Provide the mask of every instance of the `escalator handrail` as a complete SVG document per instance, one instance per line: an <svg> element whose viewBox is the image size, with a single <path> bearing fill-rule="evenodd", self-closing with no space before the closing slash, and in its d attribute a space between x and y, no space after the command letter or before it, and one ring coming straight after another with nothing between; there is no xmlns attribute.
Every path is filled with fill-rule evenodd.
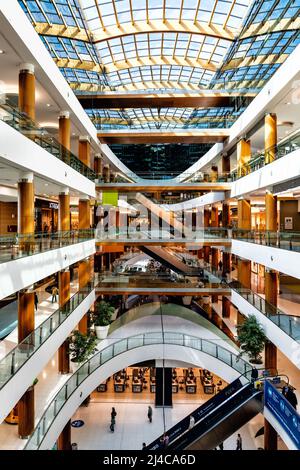
<svg viewBox="0 0 300 470"><path fill-rule="evenodd" d="M232 398L239 392L247 386L251 385L251 381L243 385L241 382L241 386L231 395L225 400L214 408L203 415L199 420L195 422L195 426L196 426L213 411L224 405L228 400ZM169 435L171 431L176 429L182 423L193 415L211 400L213 400L218 394L209 400L201 405L195 410L186 416L178 423L168 430L167 434ZM228 387L250 373L251 373L254 368L252 368L242 374L230 384L221 391L224 391ZM145 448L147 449L153 450L155 449L150 449L155 445L156 441L158 444L161 438L163 436L161 435ZM170 441L170 443L174 442L186 433L190 429L188 428L182 431L182 433L175 437L175 439ZM256 380L260 380L269 379L273 376L267 376L265 377L260 377ZM258 368L257 371L264 371L269 370L264 368ZM276 374L272 377L278 377L278 371L276 370Z"/></svg>

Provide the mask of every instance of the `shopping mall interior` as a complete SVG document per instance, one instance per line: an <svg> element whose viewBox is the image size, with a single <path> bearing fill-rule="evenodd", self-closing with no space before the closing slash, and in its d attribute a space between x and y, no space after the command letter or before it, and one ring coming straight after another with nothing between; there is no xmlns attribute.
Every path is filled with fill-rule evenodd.
<svg viewBox="0 0 300 470"><path fill-rule="evenodd" d="M0 450L92 450L137 451L262 450L267 451L300 450L300 165L300 0L1 0L0 6Z"/></svg>

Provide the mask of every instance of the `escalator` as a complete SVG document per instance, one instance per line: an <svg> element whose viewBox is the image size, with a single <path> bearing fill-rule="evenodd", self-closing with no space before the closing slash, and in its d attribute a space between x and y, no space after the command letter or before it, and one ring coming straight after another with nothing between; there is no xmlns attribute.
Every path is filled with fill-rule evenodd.
<svg viewBox="0 0 300 470"><path fill-rule="evenodd" d="M168 451L193 450L209 450L214 449L237 431L250 420L263 410L263 391L255 389L251 383L243 384L241 378L237 379L216 395L201 406L196 410L166 432L169 438ZM161 436L146 447L147 450L162 450ZM195 425L189 429L191 414L195 420Z"/></svg>
<svg viewBox="0 0 300 470"><path fill-rule="evenodd" d="M170 253L169 251L162 247L158 246L141 246L140 248L143 252L159 262L173 271L179 274L190 276L199 276L201 272L200 268L193 267L186 264L182 261L174 254Z"/></svg>

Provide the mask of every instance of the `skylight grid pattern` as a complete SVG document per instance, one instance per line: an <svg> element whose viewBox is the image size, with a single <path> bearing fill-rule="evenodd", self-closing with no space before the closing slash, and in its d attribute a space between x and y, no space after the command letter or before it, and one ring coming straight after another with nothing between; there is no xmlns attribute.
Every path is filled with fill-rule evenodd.
<svg viewBox="0 0 300 470"><path fill-rule="evenodd" d="M52 0L26 1L20 0L19 2L25 12L31 21L33 20L38 23L43 23L65 25L75 27L84 28L84 26L80 12L80 8L78 4L77 0Z"/></svg>
<svg viewBox="0 0 300 470"><path fill-rule="evenodd" d="M284 18L296 19L300 14L300 0L268 0L266 1L254 2L246 21L245 22L244 29L250 26L248 25L256 24L268 21L279 21Z"/></svg>
<svg viewBox="0 0 300 470"><path fill-rule="evenodd" d="M88 23L90 30L95 33L107 27L118 26L127 23L135 24L137 22L145 21L149 22L154 21L180 21L205 22L225 26L229 26L235 29L239 29L251 0L142 0L81 0L84 15Z"/></svg>
<svg viewBox="0 0 300 470"><path fill-rule="evenodd" d="M263 64L246 67L241 67L219 72L213 80L211 84L210 88L215 88L215 87L224 89L225 88L237 88L245 86L245 81L250 83L248 83L249 88L255 85L256 82L261 81L267 81L274 74L281 64Z"/></svg>
<svg viewBox="0 0 300 470"><path fill-rule="evenodd" d="M99 61L95 50L93 45L84 41L62 37L50 36L44 36L42 35L40 36L44 43L47 48L54 59L66 59L98 63Z"/></svg>
<svg viewBox="0 0 300 470"><path fill-rule="evenodd" d="M231 43L230 41L218 38L206 36L198 34L180 33L141 33L112 39L98 43L97 48L103 64L107 64L130 61L137 58L152 57L179 57L206 61L213 64L220 65Z"/></svg>
<svg viewBox="0 0 300 470"><path fill-rule="evenodd" d="M106 83L105 77L97 72L79 69L69 68L59 68L65 78L69 83L83 84L98 85Z"/></svg>
<svg viewBox="0 0 300 470"><path fill-rule="evenodd" d="M116 87L135 84L141 82L183 82L193 84L204 87L208 86L215 72L199 68L173 65L158 65L156 66L152 66L134 67L109 73L107 76L109 82L111 86Z"/></svg>

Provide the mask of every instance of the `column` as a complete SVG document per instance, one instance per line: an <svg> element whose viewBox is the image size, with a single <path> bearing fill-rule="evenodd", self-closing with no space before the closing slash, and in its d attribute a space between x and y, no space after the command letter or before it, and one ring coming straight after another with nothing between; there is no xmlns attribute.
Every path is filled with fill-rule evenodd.
<svg viewBox="0 0 300 470"><path fill-rule="evenodd" d="M204 209L204 230L208 228L210 225L210 210L208 209ZM210 259L210 246L204 246L203 249L204 262L209 263Z"/></svg>
<svg viewBox="0 0 300 470"><path fill-rule="evenodd" d="M265 163L270 163L275 160L276 156L277 134L277 118L276 114L270 113L265 115Z"/></svg>
<svg viewBox="0 0 300 470"><path fill-rule="evenodd" d="M60 144L68 150L70 150L71 146L71 132L70 113L67 111L61 111L59 115L59 140Z"/></svg>
<svg viewBox="0 0 300 470"><path fill-rule="evenodd" d="M18 295L18 343L22 342L34 329L34 292L20 291ZM28 438L34 430L35 415L34 402L34 387L30 386L18 402L18 431L20 438ZM30 348L31 344L26 346Z"/></svg>
<svg viewBox="0 0 300 470"><path fill-rule="evenodd" d="M231 256L230 252L223 251L222 255L223 269L223 277L227 272L230 276L231 270ZM225 296L222 296L222 317L227 318L231 317L230 316L230 311L231 303L229 298Z"/></svg>
<svg viewBox="0 0 300 470"><path fill-rule="evenodd" d="M239 177L244 176L249 172L248 164L251 158L251 144L250 140L247 140L244 138L237 143L237 169L238 175Z"/></svg>
<svg viewBox="0 0 300 470"><path fill-rule="evenodd" d="M101 178L103 169L103 160L101 154L95 154L94 161L94 170L98 178Z"/></svg>
<svg viewBox="0 0 300 470"><path fill-rule="evenodd" d="M222 227L227 228L230 224L230 205L224 201L222 204Z"/></svg>
<svg viewBox="0 0 300 470"><path fill-rule="evenodd" d="M211 261L212 267L216 272L218 269L218 249L216 248L211 248ZM213 303L217 303L218 301L218 296L219 295L215 294L211 296L212 302Z"/></svg>
<svg viewBox="0 0 300 470"><path fill-rule="evenodd" d="M265 198L265 215L266 231L276 232L277 230L277 196L274 196L270 191L266 191Z"/></svg>
<svg viewBox="0 0 300 470"><path fill-rule="evenodd" d="M90 269L91 267L89 258L86 259L79 262L78 271L79 286L79 290L85 289L84 288L89 283L90 279L90 274L91 276ZM79 322L78 328L80 332L86 335L88 331L88 316L86 313Z"/></svg>
<svg viewBox="0 0 300 470"><path fill-rule="evenodd" d="M216 182L218 179L218 167L215 165L214 164L211 168L211 179L210 177L211 182Z"/></svg>
<svg viewBox="0 0 300 470"><path fill-rule="evenodd" d="M34 194L33 173L24 173L24 174L18 183L18 232L22 234L29 234L34 233Z"/></svg>
<svg viewBox="0 0 300 470"><path fill-rule="evenodd" d="M211 211L211 227L218 227L219 218L218 215L218 207L216 206L212 206Z"/></svg>
<svg viewBox="0 0 300 470"><path fill-rule="evenodd" d="M90 167L91 165L90 145L90 140L88 136L80 136L79 139L79 145L78 154L79 160L87 166Z"/></svg>
<svg viewBox="0 0 300 470"><path fill-rule="evenodd" d="M57 449L60 450L71 450L71 420L69 420L63 429L61 433L58 438L57 443Z"/></svg>
<svg viewBox="0 0 300 470"><path fill-rule="evenodd" d="M59 307L61 308L67 303L70 298L70 270L67 270L59 272ZM59 347L58 354L58 369L61 374L66 374L70 373L69 358L68 349L68 342L66 339L63 344Z"/></svg>
<svg viewBox="0 0 300 470"><path fill-rule="evenodd" d="M64 191L59 194L59 230L62 231L70 231L71 222L70 217L70 201L69 188L66 188Z"/></svg>
<svg viewBox="0 0 300 470"><path fill-rule="evenodd" d="M227 154L223 154L222 157L222 173L223 177L228 177L230 174L230 158Z"/></svg>
<svg viewBox="0 0 300 470"><path fill-rule="evenodd" d="M103 166L103 180L105 183L109 183L110 181L110 169L109 164L107 164Z"/></svg>
<svg viewBox="0 0 300 470"><path fill-rule="evenodd" d="M79 199L79 222L78 227L79 225L79 230L86 230L90 229L90 201L88 195L87 197Z"/></svg>
<svg viewBox="0 0 300 470"><path fill-rule="evenodd" d="M264 418L264 450L277 450L277 433L268 421ZM272 343L268 341L265 345L265 368L275 372L277 368L277 350L276 346Z"/></svg>
<svg viewBox="0 0 300 470"><path fill-rule="evenodd" d="M251 289L251 261L239 258L238 261L238 280L242 285L244 287L248 289Z"/></svg>
<svg viewBox="0 0 300 470"><path fill-rule="evenodd" d="M251 230L251 201L243 199L238 199L238 229L245 230ZM242 259L238 259L238 279L241 284L246 288L251 289L251 261Z"/></svg>
<svg viewBox="0 0 300 470"><path fill-rule="evenodd" d="M172 368L160 367L156 367L156 373L155 378L156 376L155 400L155 407L172 407Z"/></svg>
<svg viewBox="0 0 300 470"><path fill-rule="evenodd" d="M30 119L35 120L35 82L34 67L32 64L24 63L20 65L19 78L19 91L18 104L20 111L26 113Z"/></svg>

